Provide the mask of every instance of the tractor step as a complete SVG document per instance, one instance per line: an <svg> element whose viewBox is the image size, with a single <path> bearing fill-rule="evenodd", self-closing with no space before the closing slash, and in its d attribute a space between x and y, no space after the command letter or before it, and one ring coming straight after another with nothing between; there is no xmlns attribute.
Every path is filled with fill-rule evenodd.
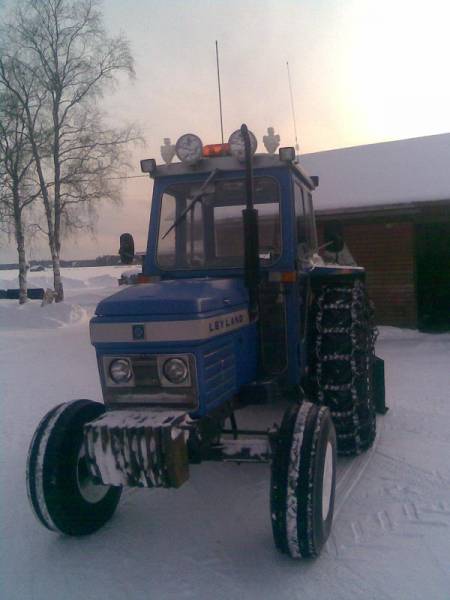
<svg viewBox="0 0 450 600"><path fill-rule="evenodd" d="M223 439L220 444L214 445L210 447L203 457L204 460L208 460L226 462L238 462L267 463L271 461L272 455L272 447L268 436L264 439L260 438L248 439Z"/></svg>

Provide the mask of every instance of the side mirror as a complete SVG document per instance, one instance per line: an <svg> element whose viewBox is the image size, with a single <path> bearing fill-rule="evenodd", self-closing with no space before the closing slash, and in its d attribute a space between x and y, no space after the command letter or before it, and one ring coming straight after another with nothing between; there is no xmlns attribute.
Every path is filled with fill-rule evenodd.
<svg viewBox="0 0 450 600"><path fill-rule="evenodd" d="M120 258L122 263L128 265L132 264L134 259L135 253L134 241L133 236L129 233L123 233L120 237L120 245L119 252Z"/></svg>
<svg viewBox="0 0 450 600"><path fill-rule="evenodd" d="M325 224L324 229L324 239L326 246L326 250L336 253L341 252L344 247L344 240L342 228L340 221L330 221Z"/></svg>

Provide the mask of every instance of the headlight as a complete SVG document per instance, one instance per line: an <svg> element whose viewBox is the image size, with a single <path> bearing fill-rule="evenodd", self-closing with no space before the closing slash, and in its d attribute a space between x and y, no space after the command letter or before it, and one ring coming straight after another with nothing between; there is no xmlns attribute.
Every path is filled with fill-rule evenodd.
<svg viewBox="0 0 450 600"><path fill-rule="evenodd" d="M180 358L172 358L165 361L163 367L163 373L168 381L174 384L180 384L184 382L188 377L189 372L188 367L184 360Z"/></svg>
<svg viewBox="0 0 450 600"><path fill-rule="evenodd" d="M126 359L122 359L113 360L110 364L109 369L109 373L111 378L116 384L128 382L132 376L132 371L130 362Z"/></svg>

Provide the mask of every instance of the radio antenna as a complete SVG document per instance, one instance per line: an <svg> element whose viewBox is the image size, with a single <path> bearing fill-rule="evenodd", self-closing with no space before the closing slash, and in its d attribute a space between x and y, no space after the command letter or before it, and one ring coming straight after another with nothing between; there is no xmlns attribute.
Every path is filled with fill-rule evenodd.
<svg viewBox="0 0 450 600"><path fill-rule="evenodd" d="M218 44L217 40L215 41L216 51L217 75L218 81L219 103L220 119L221 135L222 145L224 142L223 127L222 108L221 89L220 78L219 61Z"/></svg>
<svg viewBox="0 0 450 600"><path fill-rule="evenodd" d="M299 150L299 146L297 136L296 118L293 99L293 95L291 81L290 71L288 62L286 62L288 77L289 88L290 94L291 107L293 120L295 139L295 149L298 154Z"/></svg>

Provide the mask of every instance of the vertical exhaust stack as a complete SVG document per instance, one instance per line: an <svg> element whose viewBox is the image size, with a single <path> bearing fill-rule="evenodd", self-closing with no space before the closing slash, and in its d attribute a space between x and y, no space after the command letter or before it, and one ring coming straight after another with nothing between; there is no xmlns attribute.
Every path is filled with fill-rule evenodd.
<svg viewBox="0 0 450 600"><path fill-rule="evenodd" d="M246 208L242 211L243 215L245 251L245 283L249 292L249 313L252 321L258 316L258 291L260 280L259 246L258 229L258 212L254 207L254 187L251 146L249 133L246 124L242 124L240 131L244 142L246 170Z"/></svg>

